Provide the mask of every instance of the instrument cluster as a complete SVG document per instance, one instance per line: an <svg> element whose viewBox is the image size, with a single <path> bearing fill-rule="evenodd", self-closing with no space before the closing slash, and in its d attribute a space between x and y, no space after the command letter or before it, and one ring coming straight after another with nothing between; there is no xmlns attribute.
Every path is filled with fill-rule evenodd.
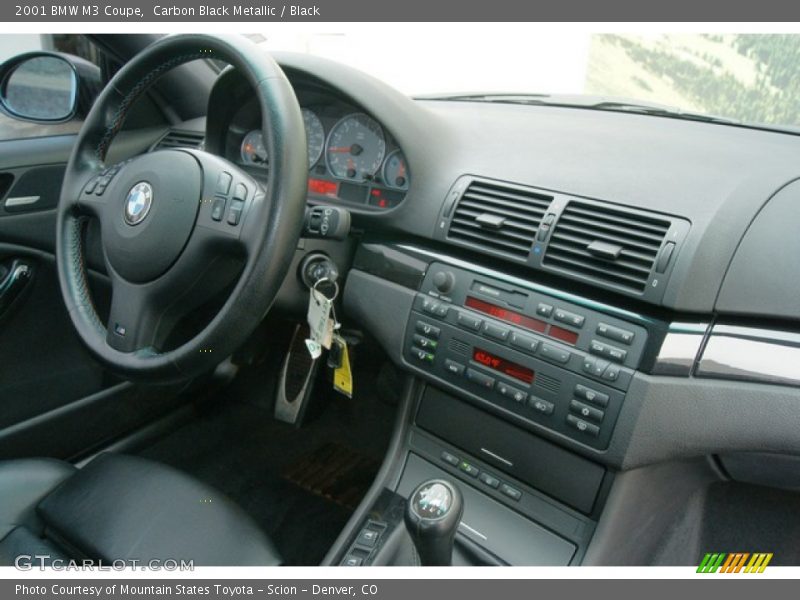
<svg viewBox="0 0 800 600"><path fill-rule="evenodd" d="M410 185L411 179L405 156L394 140L378 121L350 103L316 92L304 94L298 90L307 142L309 175L308 186L309 200L325 202L335 201L377 210L391 209L402 202ZM255 102L247 102L234 116L228 130L226 142L226 157L241 165L258 178L265 179L269 172L269 158L260 127L261 115Z"/></svg>

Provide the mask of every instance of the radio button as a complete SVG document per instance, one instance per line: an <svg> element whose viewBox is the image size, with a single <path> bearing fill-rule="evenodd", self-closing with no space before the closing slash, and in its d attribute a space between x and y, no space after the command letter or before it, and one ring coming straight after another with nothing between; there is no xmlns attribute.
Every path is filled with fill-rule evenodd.
<svg viewBox="0 0 800 600"><path fill-rule="evenodd" d="M570 405L570 410L583 418L591 420L600 423L603 419L605 413L599 409L583 403L577 400L571 400Z"/></svg>
<svg viewBox="0 0 800 600"><path fill-rule="evenodd" d="M617 365L609 364L602 374L602 378L608 381L615 382L618 378L620 373L620 369Z"/></svg>
<svg viewBox="0 0 800 600"><path fill-rule="evenodd" d="M541 316L548 318L550 317L553 311L553 306L545 303L539 303L537 306L536 313Z"/></svg>
<svg viewBox="0 0 800 600"><path fill-rule="evenodd" d="M434 359L434 354L418 348L412 346L411 351L411 355L418 360L422 362L428 363L432 363Z"/></svg>
<svg viewBox="0 0 800 600"><path fill-rule="evenodd" d="M529 406L535 410L545 415L551 415L554 410L554 404L545 400L533 397L531 397L529 402Z"/></svg>
<svg viewBox="0 0 800 600"><path fill-rule="evenodd" d="M525 403L528 397L527 393L514 387L499 381L496 386L496 390L502 395L519 403Z"/></svg>
<svg viewBox="0 0 800 600"><path fill-rule="evenodd" d="M418 305L422 311L429 314L434 315L436 310L439 306L439 302L427 296L419 296Z"/></svg>
<svg viewBox="0 0 800 600"><path fill-rule="evenodd" d="M615 327L602 322L597 325L596 333L601 336L627 345L631 344L634 338L635 333L621 328Z"/></svg>
<svg viewBox="0 0 800 600"><path fill-rule="evenodd" d="M491 377L471 368L466 368L466 376L468 380L481 386L487 389L493 389L495 380Z"/></svg>
<svg viewBox="0 0 800 600"><path fill-rule="evenodd" d="M591 424L584 420L580 419L573 415L568 415L566 420L567 424L577 430L593 437L597 437L599 434L599 428L595 425Z"/></svg>
<svg viewBox="0 0 800 600"><path fill-rule="evenodd" d="M418 334L413 335L413 341L416 346L422 349L425 349L433 351L437 348L438 342L435 341Z"/></svg>
<svg viewBox="0 0 800 600"><path fill-rule="evenodd" d="M448 314L450 307L444 303L439 303L434 309L433 315L441 318L445 318Z"/></svg>
<svg viewBox="0 0 800 600"><path fill-rule="evenodd" d="M417 332L431 339L437 339L440 337L441 329L437 327L421 321L417 321L415 328Z"/></svg>
<svg viewBox="0 0 800 600"><path fill-rule="evenodd" d="M583 360L582 367L583 371L595 377L601 378L609 365L609 362L592 356L586 356Z"/></svg>
<svg viewBox="0 0 800 600"><path fill-rule="evenodd" d="M568 362L570 357L570 352L558 348L547 344L542 344L539 353L540 356L554 362L563 364Z"/></svg>
<svg viewBox="0 0 800 600"><path fill-rule="evenodd" d="M462 326L475 331L479 330L483 322L482 319L473 316L466 313L460 312L457 318L457 323Z"/></svg>
<svg viewBox="0 0 800 600"><path fill-rule="evenodd" d="M444 367L446 371L455 375L459 376L463 375L465 368L466 367L462 364L446 358L445 362Z"/></svg>
<svg viewBox="0 0 800 600"><path fill-rule="evenodd" d="M440 318L446 317L449 311L449 304L435 300L427 296L419 296L417 302L417 306L424 312L430 315Z"/></svg>
<svg viewBox="0 0 800 600"><path fill-rule="evenodd" d="M510 345L530 354L534 354L538 348L539 345L539 341L532 337L514 332L511 332L510 341Z"/></svg>
<svg viewBox="0 0 800 600"><path fill-rule="evenodd" d="M607 394L597 391L585 386L577 384L574 391L577 397L604 408L608 405L609 397Z"/></svg>
<svg viewBox="0 0 800 600"><path fill-rule="evenodd" d="M627 351L593 340L590 343L589 351L594 354L607 358L616 362L624 362L627 356Z"/></svg>
<svg viewBox="0 0 800 600"><path fill-rule="evenodd" d="M555 309L554 316L555 320L571 325L578 328L582 327L584 325L585 319L583 316L561 309Z"/></svg>
<svg viewBox="0 0 800 600"><path fill-rule="evenodd" d="M483 333L488 337L501 341L506 341L509 336L510 332L508 328L499 326L489 323L484 323L483 328Z"/></svg>

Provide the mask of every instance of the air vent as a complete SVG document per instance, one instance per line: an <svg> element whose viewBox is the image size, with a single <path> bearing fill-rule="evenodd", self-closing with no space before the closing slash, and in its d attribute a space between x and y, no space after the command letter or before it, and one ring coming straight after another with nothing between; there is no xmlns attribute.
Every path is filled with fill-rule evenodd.
<svg viewBox="0 0 800 600"><path fill-rule="evenodd" d="M641 294L645 289L661 245L671 225L670 220L626 212L599 205L570 201L562 213L552 233L542 265Z"/></svg>
<svg viewBox="0 0 800 600"><path fill-rule="evenodd" d="M153 150L167 149L172 148L189 148L198 149L202 147L203 139L203 134L198 132L172 130L165 135L154 145Z"/></svg>
<svg viewBox="0 0 800 600"><path fill-rule="evenodd" d="M478 249L501 254L525 261L529 256L539 224L552 200L551 196L533 191L525 187L483 180L473 180L460 198L454 212L446 239Z"/></svg>

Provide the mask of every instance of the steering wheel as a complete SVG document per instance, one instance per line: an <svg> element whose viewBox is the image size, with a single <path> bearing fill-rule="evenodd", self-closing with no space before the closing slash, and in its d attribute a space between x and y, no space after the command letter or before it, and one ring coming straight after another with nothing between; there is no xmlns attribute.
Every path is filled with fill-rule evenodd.
<svg viewBox="0 0 800 600"><path fill-rule="evenodd" d="M307 178L307 153L302 114L293 90L279 66L257 46L241 36L171 35L152 44L122 67L98 97L79 134L67 166L58 208L56 256L61 291L72 321L82 341L103 364L130 379L164 382L187 378L209 370L234 352L264 318L287 272L301 231L305 205ZM106 165L107 151L134 101L161 75L182 63L205 58L221 59L241 71L253 89L263 116L262 130L270 161L270 178L265 188L235 165L215 155L192 149L162 149L113 165ZM85 225L90 218L99 219L106 270L111 283L112 297L108 319L103 324L91 297L82 247ZM193 338L165 350L165 342L179 320L223 290L233 288L217 315Z"/></svg>

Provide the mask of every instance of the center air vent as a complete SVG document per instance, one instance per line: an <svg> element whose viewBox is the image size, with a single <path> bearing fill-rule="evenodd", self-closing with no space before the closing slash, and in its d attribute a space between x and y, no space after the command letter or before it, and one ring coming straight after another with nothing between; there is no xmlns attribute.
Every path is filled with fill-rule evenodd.
<svg viewBox="0 0 800 600"><path fill-rule="evenodd" d="M529 256L539 224L552 200L552 197L521 186L478 179L471 181L458 202L451 220L447 236L448 240L477 250L486 251L525 261Z"/></svg>
<svg viewBox="0 0 800 600"><path fill-rule="evenodd" d="M153 150L176 148L189 148L198 149L202 147L203 139L203 133L189 131L171 130L165 135L154 145Z"/></svg>
<svg viewBox="0 0 800 600"><path fill-rule="evenodd" d="M559 218L553 231L542 264L543 266L566 272L629 291L641 293L645 290L663 241L671 225L670 221L663 218L618 210L605 206L574 201L569 202Z"/></svg>

